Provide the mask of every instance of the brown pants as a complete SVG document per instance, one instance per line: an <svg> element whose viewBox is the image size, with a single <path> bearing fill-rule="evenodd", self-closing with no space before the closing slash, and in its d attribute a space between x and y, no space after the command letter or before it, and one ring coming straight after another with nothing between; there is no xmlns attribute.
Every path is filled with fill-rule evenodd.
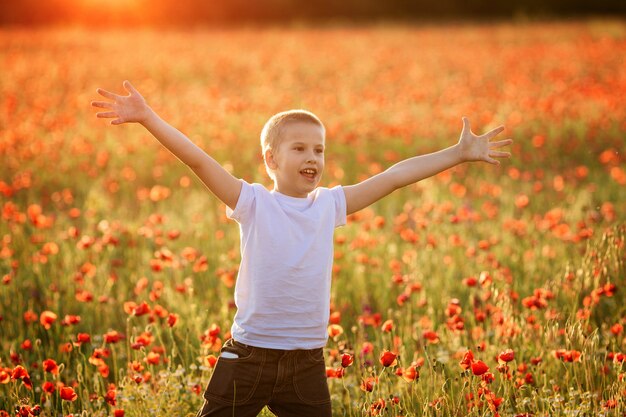
<svg viewBox="0 0 626 417"><path fill-rule="evenodd" d="M237 354L238 358L219 357L212 376L204 393L205 402L197 417L219 417L223 416L254 417L266 406L278 417L314 417L331 417L331 402L326 377L323 349L301 350L278 350L249 346L230 339L223 344L222 351Z"/></svg>

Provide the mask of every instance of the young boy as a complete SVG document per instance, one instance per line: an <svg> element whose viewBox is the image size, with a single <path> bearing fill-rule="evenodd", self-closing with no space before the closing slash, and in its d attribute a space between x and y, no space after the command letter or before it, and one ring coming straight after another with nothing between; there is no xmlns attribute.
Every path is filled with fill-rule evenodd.
<svg viewBox="0 0 626 417"><path fill-rule="evenodd" d="M192 170L227 207L227 215L240 224L242 258L235 289L237 310L231 330L232 338L225 342L208 386L204 394L205 402L197 416L256 416L266 405L276 416L331 416L331 403L326 379L323 349L327 341L334 228L345 224L346 216L368 206L397 189L431 176L465 161L483 161L499 165L497 158L509 158L511 153L494 150L512 143L510 139L493 142L489 141L505 128L499 127L481 136L472 134L467 117L463 119L463 129L458 143L441 151L404 160L359 184L330 188L318 187L324 169L325 129L321 121L309 111L295 110L276 114L266 123L261 134L262 151L267 171L275 184L272 192L258 184L250 184L233 176L180 132L161 119L132 85L126 80L123 85L129 94L123 97L101 89L97 93L113 101L94 101L92 105L109 111L97 113L97 117L112 118L113 125L131 122L140 123L168 149Z"/></svg>

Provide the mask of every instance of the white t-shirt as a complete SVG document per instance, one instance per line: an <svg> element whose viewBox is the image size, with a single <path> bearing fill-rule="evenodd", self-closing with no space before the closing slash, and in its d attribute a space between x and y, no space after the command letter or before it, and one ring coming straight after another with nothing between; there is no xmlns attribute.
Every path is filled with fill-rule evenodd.
<svg viewBox="0 0 626 417"><path fill-rule="evenodd" d="M331 278L333 258L333 229L346 223L346 204L344 191L341 186L331 188L317 188L305 198L295 198L273 191L269 191L260 184L252 184L242 181L242 189L234 211L227 207L227 216L239 223L241 242L241 263L235 287L235 301L237 310L231 330L233 339L252 346L286 350L319 348L326 345L329 313Z"/></svg>

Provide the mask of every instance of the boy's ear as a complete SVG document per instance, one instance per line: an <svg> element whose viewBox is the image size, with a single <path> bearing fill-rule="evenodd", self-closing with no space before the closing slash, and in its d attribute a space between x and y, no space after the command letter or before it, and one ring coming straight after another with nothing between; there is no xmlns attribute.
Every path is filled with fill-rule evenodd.
<svg viewBox="0 0 626 417"><path fill-rule="evenodd" d="M276 169L277 167L276 161L274 159L273 153L271 149L268 149L265 151L264 158L267 165L270 169Z"/></svg>

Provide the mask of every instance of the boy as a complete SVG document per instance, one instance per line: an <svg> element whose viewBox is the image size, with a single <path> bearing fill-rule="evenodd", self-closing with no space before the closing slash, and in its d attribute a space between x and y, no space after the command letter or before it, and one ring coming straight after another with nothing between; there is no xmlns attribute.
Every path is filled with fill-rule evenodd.
<svg viewBox="0 0 626 417"><path fill-rule="evenodd" d="M267 171L274 182L274 189L269 191L259 184L250 184L233 176L180 132L161 119L129 82L122 83L129 94L123 97L101 89L97 92L112 101L96 101L91 104L110 111L97 113L97 117L112 118L113 125L131 122L140 123L168 149L192 170L227 207L227 215L240 224L242 260L235 288L237 310L231 330L232 338L225 342L208 386L204 394L205 402L197 416L256 416L265 405L277 416L331 416L331 404L326 378L323 351L327 339L334 228L345 224L346 216L368 206L397 189L433 175L466 161L483 161L499 165L497 158L509 158L511 153L494 150L512 143L510 139L493 142L489 141L505 128L499 127L481 136L476 136L471 132L468 119L464 118L460 140L457 144L441 151L404 160L383 172L355 185L328 188L318 187L324 168L325 128L321 121L309 111L297 110L276 114L266 123L261 135L262 152Z"/></svg>

